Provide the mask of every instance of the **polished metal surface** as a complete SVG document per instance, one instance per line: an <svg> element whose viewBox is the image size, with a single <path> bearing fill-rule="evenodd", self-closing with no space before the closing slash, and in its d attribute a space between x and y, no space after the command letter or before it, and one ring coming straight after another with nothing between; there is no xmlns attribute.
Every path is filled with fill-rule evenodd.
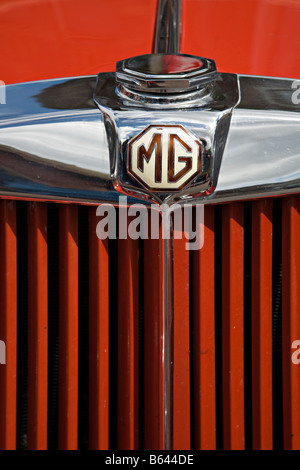
<svg viewBox="0 0 300 470"><path fill-rule="evenodd" d="M168 450L172 448L172 421L171 412L173 404L172 401L172 375L171 360L170 356L172 351L172 330L169 323L173 321L172 297L170 294L172 291L171 283L173 260L171 253L171 240L167 239L164 242L164 284L163 288L164 296L164 305L165 333L164 340L166 344L164 348L166 370L164 384L165 396L164 439L164 449ZM158 0L156 24L155 29L152 52L156 54L163 54L167 55L180 53L181 44L181 24L182 0ZM195 92L189 94L193 96L186 97L188 89L184 88L184 99L180 94L171 98L163 98L160 92L160 99L147 97L139 88L132 93L132 87L128 88L121 84L120 91L123 97L134 103L140 102L147 106L149 103L152 107L164 105L174 106L180 106L182 102L193 101ZM206 90L202 88L202 91L197 90L196 94L206 95ZM162 80L160 84L162 91L166 85L166 81ZM163 215L163 224L166 224L167 217ZM173 82L173 91L173 95L177 85ZM170 91L170 81L166 89ZM156 89L158 84L158 78L156 78ZM181 79L181 89L182 87L182 76ZM135 67L136 72L139 67ZM159 71L163 71L161 67ZM147 85L150 83L146 81Z"/></svg>
<svg viewBox="0 0 300 470"><path fill-rule="evenodd" d="M172 415L173 393L173 389L172 385L173 381L173 355L172 357L173 348L172 344L174 319L173 300L173 239L174 235L173 230L173 222L168 210L162 210L162 217L163 233L168 234L163 241L163 290L163 313L164 333L163 340L164 362L164 408L165 412L164 421L164 437L165 449L172 449Z"/></svg>
<svg viewBox="0 0 300 470"><path fill-rule="evenodd" d="M295 91L295 80L276 78L245 76L239 76L241 95L240 104L233 110L229 133L222 160L217 188L213 195L208 197L203 203L225 202L283 195L296 193L300 192L300 105L293 103L293 95Z"/></svg>
<svg viewBox="0 0 300 470"><path fill-rule="evenodd" d="M180 108L172 101L168 102L168 95L164 95L164 101L158 107L157 97L152 97L147 103L124 95L118 92L116 79L114 74L100 74L98 80L95 91L94 98L102 113L109 143L111 172L115 188L129 195L160 203L164 201L169 204L189 198L209 194L214 191L217 184L218 176L230 122L232 110L239 100L239 89L236 75L230 74L219 74L206 90L205 94L191 100L188 98L180 103ZM180 126L200 140L203 147L201 167L201 172L191 181L187 187L174 191L147 190L133 178L128 169L129 154L128 142L129 142L149 126Z"/></svg>
<svg viewBox="0 0 300 470"><path fill-rule="evenodd" d="M153 53L167 53L165 54L179 53L181 48L181 22L182 0L158 0L156 20L153 42Z"/></svg>
<svg viewBox="0 0 300 470"><path fill-rule="evenodd" d="M107 141L101 113L94 104L92 97L96 77L83 77L81 78L35 82L24 84L11 85L6 87L7 100L5 105L0 105L0 192L1 196L85 202L114 201L118 199L111 182Z"/></svg>
<svg viewBox="0 0 300 470"><path fill-rule="evenodd" d="M216 66L213 60L208 59L185 54L147 54L123 60L117 63L116 72L116 79L119 84L131 91L137 91L141 93L156 93L158 94L191 92L203 88L216 79Z"/></svg>
<svg viewBox="0 0 300 470"><path fill-rule="evenodd" d="M0 123L0 160L1 164L0 181L1 194L10 197L36 198L40 199L91 202L116 201L118 194L113 189L107 141L101 113L97 109L91 99L95 77L49 81L7 86L8 98L7 106L0 107L1 116Z"/></svg>
<svg viewBox="0 0 300 470"><path fill-rule="evenodd" d="M102 114L92 100L97 77L76 78L11 85L6 87L6 104L0 105L0 192L2 196L95 203L103 201L119 201L115 181L125 176L122 166L118 170L116 179L116 155L120 155L115 146L109 155L107 132ZM295 92L294 80L262 77L237 76L240 99L235 96L226 145L221 141L220 148L225 147L222 160L214 159L214 166L221 165L214 173L220 176L214 180L215 191L211 194L198 194L195 180L180 198L170 198L169 202L178 201L211 203L297 193L300 189L300 105L293 104L292 97ZM215 109L217 103L210 94L201 97L195 107L194 101L183 101L181 108L168 101L160 105L155 102L145 104L133 99L122 97L117 93L114 74L102 74L99 79L96 91L103 95L102 108L113 120L105 124L109 127L114 120L120 126L119 134L123 143L150 123L161 122L184 125L196 135L206 138L210 149L218 153L218 140L228 132L220 127L220 112ZM236 90L236 76L218 74L217 83L228 83L228 89ZM145 194L125 178L124 182L130 195L143 199ZM111 132L108 137L112 142L116 136ZM226 101L222 98L218 104Z"/></svg>

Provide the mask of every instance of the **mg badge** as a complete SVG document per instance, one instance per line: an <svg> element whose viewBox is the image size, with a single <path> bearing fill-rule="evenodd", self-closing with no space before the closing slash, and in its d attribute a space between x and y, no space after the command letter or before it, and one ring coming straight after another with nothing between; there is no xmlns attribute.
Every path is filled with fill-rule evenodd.
<svg viewBox="0 0 300 470"><path fill-rule="evenodd" d="M120 193L161 204L166 203L170 205L182 201L198 201L211 194L216 188L224 150L230 126L232 111L240 100L238 77L233 74L218 74L213 60L184 54L171 54L157 53L133 57L117 62L115 75L108 73L99 74L93 98L102 113L110 155L110 172L114 189Z"/></svg>
<svg viewBox="0 0 300 470"><path fill-rule="evenodd" d="M198 175L201 171L202 144L195 136L186 130L183 126L177 125L159 125L161 126L150 125L128 142L128 171L130 175L141 183L146 188L150 190L161 191L174 191L182 189Z"/></svg>

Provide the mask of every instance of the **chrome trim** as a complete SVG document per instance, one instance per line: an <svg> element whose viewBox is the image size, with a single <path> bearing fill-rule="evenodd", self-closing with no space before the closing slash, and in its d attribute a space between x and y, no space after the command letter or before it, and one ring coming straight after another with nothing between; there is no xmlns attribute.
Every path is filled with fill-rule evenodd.
<svg viewBox="0 0 300 470"><path fill-rule="evenodd" d="M179 53L181 49L181 24L182 0L158 0L157 10L152 53Z"/></svg>
<svg viewBox="0 0 300 470"><path fill-rule="evenodd" d="M193 199L193 203L201 202L205 204L286 195L300 192L300 104L293 104L292 97L295 92L295 81L300 86L300 82L292 79L263 77L240 75L239 78L241 94L241 101L232 113L231 123L221 165L216 191L205 199Z"/></svg>
<svg viewBox="0 0 300 470"><path fill-rule="evenodd" d="M181 102L180 108L175 107L173 94L163 96L163 101L158 108L156 100L159 97L147 96L147 103L134 100L118 93L118 85L115 75L111 73L99 74L94 95L94 99L102 113L106 129L110 152L111 172L115 188L129 196L134 196L159 203L163 201L170 204L194 197L211 193L217 185L218 175L231 118L232 111L239 101L239 89L236 74L217 74L215 81L210 84L205 95L200 95L200 98ZM149 126L169 125L182 126L189 132L202 142L204 150L202 156L202 170L191 182L188 186L176 191L149 191L131 177L127 170L128 152L128 142L138 134Z"/></svg>
<svg viewBox="0 0 300 470"><path fill-rule="evenodd" d="M164 299L164 306L165 334L164 338L165 344L164 352L165 370L164 390L165 392L164 443L165 450L172 449L173 443L173 425L172 420L173 398L173 392L172 363L171 354L173 350L172 345L173 333L173 329L170 323L173 323L173 304L172 300L173 292L172 272L173 264L172 248L170 238L164 241L164 279L163 283ZM180 53L181 45L181 22L182 4L181 0L158 0L157 15L155 31L153 43L153 53L165 53L169 54L176 53ZM164 228L168 230L168 223L172 224L171 220L166 214L162 214L163 224ZM144 104L157 105L157 101L149 99L141 94L140 97L144 100ZM129 97L129 103L132 98L134 103L138 102L136 94ZM123 86L123 96L132 91ZM178 104L179 100L175 98L174 103ZM172 106L172 103L163 103ZM169 230L172 231L172 226Z"/></svg>
<svg viewBox="0 0 300 470"><path fill-rule="evenodd" d="M169 450L172 449L172 418L173 396L173 346L172 348L173 340L173 226L172 219L168 211L161 211L163 229L163 233L170 235L163 240L163 305L164 327L163 347L164 367L164 408L165 412L164 421L164 436L165 450Z"/></svg>
<svg viewBox="0 0 300 470"><path fill-rule="evenodd" d="M116 90L116 94L123 100L127 100L129 104L130 103L137 106L144 105L142 106L160 109L167 105L169 109L172 107L177 109L182 107L185 108L193 106L193 102L201 100L204 101L208 99L209 91L209 87L205 87L191 92L162 94L160 95L156 94L145 93L141 93L137 91L128 89L125 85L120 84Z"/></svg>
<svg viewBox="0 0 300 470"><path fill-rule="evenodd" d="M217 78L215 62L210 59L184 54L146 54L123 60L118 62L116 68L116 81L131 91L150 94L156 93L160 96L167 93L185 93L197 90L202 89Z"/></svg>
<svg viewBox="0 0 300 470"><path fill-rule="evenodd" d="M92 100L96 77L88 77L54 80L6 86L7 99L5 105L0 105L0 195L12 198L16 197L80 202L118 201L118 195L113 188L110 172L107 141L102 116Z"/></svg>
<svg viewBox="0 0 300 470"><path fill-rule="evenodd" d="M114 160L110 162L107 138L102 114L93 101L93 91L97 78L93 76L12 85L6 86L7 102L0 105L0 196L88 203L111 201L117 204L119 194L114 187ZM300 106L292 102L294 80L290 79L244 76L238 76L241 99L232 112L230 126L215 191L211 194L197 197L192 186L181 201L209 203L223 202L296 193L300 191ZM114 74L101 75L104 92L114 97L114 102L106 103L105 109L110 103L114 109L122 102L117 114L130 135L136 133L156 115L159 121L171 119L174 124L174 111L177 123L189 127L196 135L202 128L206 133L213 121L214 104L209 95L201 96L197 108L193 100L184 102L179 110L166 96L166 102L159 105L155 103L143 103L116 95ZM131 195L142 199L143 195L133 187ZM224 77L228 74L218 74Z"/></svg>

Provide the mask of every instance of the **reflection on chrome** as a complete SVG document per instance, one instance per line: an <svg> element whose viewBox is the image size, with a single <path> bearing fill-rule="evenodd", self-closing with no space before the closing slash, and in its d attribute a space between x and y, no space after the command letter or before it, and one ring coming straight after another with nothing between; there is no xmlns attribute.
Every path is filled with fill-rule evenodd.
<svg viewBox="0 0 300 470"><path fill-rule="evenodd" d="M271 192L278 195L283 189L284 184L295 184L294 190L299 188L300 178L300 114L290 113L285 111L245 110L236 109L233 114L227 144L223 158L218 185L218 191L236 191L237 195L239 190L249 188L254 191L259 186L262 192L271 190L267 185L275 185Z"/></svg>
<svg viewBox="0 0 300 470"><path fill-rule="evenodd" d="M118 201L118 193L114 187L116 177L114 163L109 156L107 136L102 114L92 99L97 77L76 78L36 82L7 86L7 104L0 106L0 196L88 202ZM292 102L293 80L277 78L241 76L218 74L219 83L228 82L232 98L230 104L233 109L222 161L214 160L215 169L212 173L216 190L210 195L200 195L193 182L183 195L182 201L210 203L300 192L300 106ZM136 134L151 122L177 123L187 127L196 135L205 135L207 146L215 151L214 137L221 133L215 128L216 116L222 116L215 103L220 103L214 96L208 102L192 102L184 108L164 105L159 110L158 106L144 108L142 103L128 106L115 92L114 74L103 74L99 79L98 88L106 98L105 105L108 110L110 105L119 128L119 138L125 140ZM226 77L237 77L240 99L235 99L235 81ZM145 195L134 189L130 194L142 199ZM120 172L118 177L124 178Z"/></svg>
<svg viewBox="0 0 300 470"><path fill-rule="evenodd" d="M0 129L0 137L1 147L6 146L12 148L16 151L25 152L32 155L36 155L42 160L50 160L54 164L58 164L62 167L68 166L72 167L76 170L87 170L93 175L109 178L110 173L107 144L105 135L104 128L98 115L94 116L90 114L85 120L70 119L69 121L28 124L19 127L17 133L14 127L4 128Z"/></svg>

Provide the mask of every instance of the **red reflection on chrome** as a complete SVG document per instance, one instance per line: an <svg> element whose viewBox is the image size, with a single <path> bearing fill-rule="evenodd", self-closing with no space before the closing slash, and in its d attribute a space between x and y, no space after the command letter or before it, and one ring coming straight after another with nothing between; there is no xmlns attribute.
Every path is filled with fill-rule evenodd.
<svg viewBox="0 0 300 470"><path fill-rule="evenodd" d="M164 55L163 58L161 73L165 74L170 73L176 73L191 72L200 68L203 66L203 62L199 59L194 57L189 57L169 54L171 55Z"/></svg>

